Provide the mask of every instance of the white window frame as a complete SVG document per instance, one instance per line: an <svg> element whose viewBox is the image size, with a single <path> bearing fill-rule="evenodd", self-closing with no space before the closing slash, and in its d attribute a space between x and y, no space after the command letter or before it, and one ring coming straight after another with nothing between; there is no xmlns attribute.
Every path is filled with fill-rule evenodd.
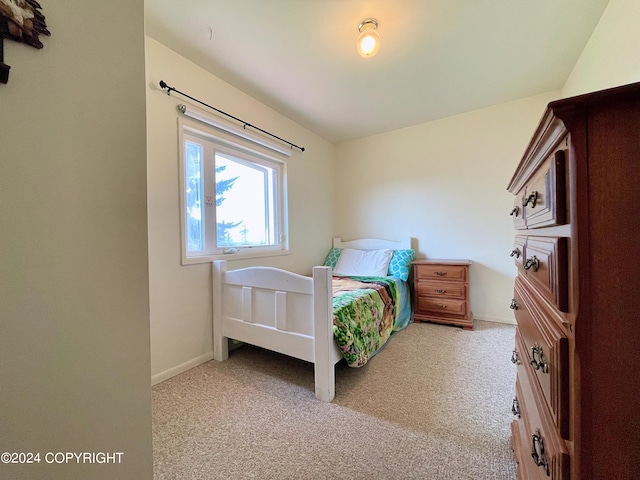
<svg viewBox="0 0 640 480"><path fill-rule="evenodd" d="M282 154L272 155L270 150L225 131L180 116L178 124L179 128L179 175L180 209L181 261L183 265L207 263L217 259L243 259L285 255L289 254L287 192L287 164ZM277 233L276 245L237 247L222 249L215 249L216 237L215 231L216 219L215 200L213 208L202 205L202 214L205 220L205 250L201 252L187 252L186 173L186 161L185 144L189 136L196 137L208 146L202 162L210 162L209 172L214 175L215 165L215 151L229 155L248 163L271 168L277 172L276 213ZM215 199L215 180L207 186L203 180L203 189L213 189L212 195ZM211 241L207 242L206 237L214 237L212 249ZM215 226L207 229L207 224Z"/></svg>

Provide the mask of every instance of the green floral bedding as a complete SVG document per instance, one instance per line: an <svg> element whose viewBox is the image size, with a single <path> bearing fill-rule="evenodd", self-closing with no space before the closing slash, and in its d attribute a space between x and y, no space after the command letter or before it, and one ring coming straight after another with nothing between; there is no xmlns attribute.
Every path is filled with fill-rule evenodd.
<svg viewBox="0 0 640 480"><path fill-rule="evenodd" d="M359 367L365 365L370 358L381 349L394 333L406 327L410 321L411 315L408 287L407 283L394 277L333 277L334 337L349 367Z"/></svg>

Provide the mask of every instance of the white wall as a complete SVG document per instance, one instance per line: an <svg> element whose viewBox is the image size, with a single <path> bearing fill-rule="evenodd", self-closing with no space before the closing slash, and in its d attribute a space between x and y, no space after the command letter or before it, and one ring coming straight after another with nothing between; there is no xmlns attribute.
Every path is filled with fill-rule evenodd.
<svg viewBox="0 0 640 480"><path fill-rule="evenodd" d="M566 97L640 81L640 21L640 2L636 0L611 0L562 90L562 96Z"/></svg>
<svg viewBox="0 0 640 480"><path fill-rule="evenodd" d="M44 48L40 50L5 39L4 61L11 66L9 83L0 87L0 452L40 452L41 463L28 465L0 465L0 478L95 479L152 479L147 243L143 0L116 0L90 1L41 2L52 37L43 37ZM46 452L123 452L121 464L47 464Z"/></svg>
<svg viewBox="0 0 640 480"><path fill-rule="evenodd" d="M275 266L303 274L310 273L312 266L321 264L330 248L333 229L333 170L334 147L325 141L152 39L147 37L147 105L149 232L152 379L155 383L212 358L211 323L211 283L210 264L184 266L180 264L179 186L178 175L178 133L176 105L189 102L177 94L167 95L157 87L160 80L206 103L306 148L304 153L294 152L288 162L289 230L291 255L230 262L230 269L253 265Z"/></svg>
<svg viewBox="0 0 640 480"><path fill-rule="evenodd" d="M417 257L436 259L472 259L470 286L472 310L476 319L513 323L513 314L508 307L512 294L515 268L509 256L514 232L510 215L513 198L506 187L548 102L559 97L557 91L379 135L336 145L336 197L337 201L336 234L346 238L377 237L392 239L408 236L415 237Z"/></svg>

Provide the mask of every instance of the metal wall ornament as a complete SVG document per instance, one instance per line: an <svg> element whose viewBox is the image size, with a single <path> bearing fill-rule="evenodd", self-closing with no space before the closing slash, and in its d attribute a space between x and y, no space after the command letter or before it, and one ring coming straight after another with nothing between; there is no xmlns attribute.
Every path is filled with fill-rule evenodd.
<svg viewBox="0 0 640 480"><path fill-rule="evenodd" d="M8 82L10 66L4 63L4 57L3 42L5 38L30 45L40 50L44 46L39 39L40 34L50 36L50 32L47 28L44 15L39 11L43 8L36 0L0 0L0 83L6 84Z"/></svg>

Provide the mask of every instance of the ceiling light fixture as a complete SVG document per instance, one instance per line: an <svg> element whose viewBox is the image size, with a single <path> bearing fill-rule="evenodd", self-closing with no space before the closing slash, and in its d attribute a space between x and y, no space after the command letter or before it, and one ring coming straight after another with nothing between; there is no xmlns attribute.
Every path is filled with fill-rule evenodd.
<svg viewBox="0 0 640 480"><path fill-rule="evenodd" d="M373 57L378 51L380 44L380 38L377 31L378 23L376 19L372 18L368 18L361 22L358 27L359 34L357 42L357 48L358 52L361 56L366 58Z"/></svg>

